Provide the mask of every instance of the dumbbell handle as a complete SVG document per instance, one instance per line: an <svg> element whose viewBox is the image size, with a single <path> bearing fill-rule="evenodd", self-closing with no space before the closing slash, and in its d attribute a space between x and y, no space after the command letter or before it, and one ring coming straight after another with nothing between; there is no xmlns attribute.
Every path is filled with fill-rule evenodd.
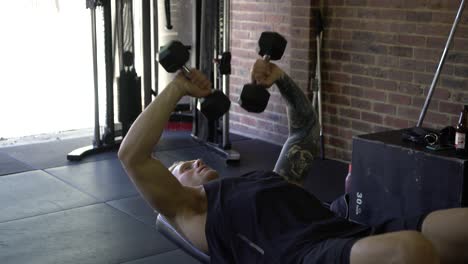
<svg viewBox="0 0 468 264"><path fill-rule="evenodd" d="M182 69L186 74L190 74L191 72L191 71L185 64L184 66L183 64Z"/></svg>

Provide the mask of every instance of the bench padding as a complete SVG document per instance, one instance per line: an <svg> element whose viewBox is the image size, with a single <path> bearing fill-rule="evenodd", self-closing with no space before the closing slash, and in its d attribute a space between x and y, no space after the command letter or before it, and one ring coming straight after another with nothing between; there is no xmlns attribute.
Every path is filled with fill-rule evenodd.
<svg viewBox="0 0 468 264"><path fill-rule="evenodd" d="M156 226L158 231L162 233L165 237L174 243L178 246L184 251L202 263L210 264L210 257L205 253L201 251L194 246L185 238L175 230L167 220L160 214L159 214L156 221Z"/></svg>

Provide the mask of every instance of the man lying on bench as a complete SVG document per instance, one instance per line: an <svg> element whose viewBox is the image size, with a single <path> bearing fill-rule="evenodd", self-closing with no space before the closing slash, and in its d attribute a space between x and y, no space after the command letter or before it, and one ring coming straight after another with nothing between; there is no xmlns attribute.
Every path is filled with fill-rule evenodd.
<svg viewBox="0 0 468 264"><path fill-rule="evenodd" d="M317 155L319 138L316 114L302 91L277 65L258 59L252 68L252 80L269 88L275 83L287 104L290 133L273 171L254 172L235 178L220 178L217 172L198 159L175 163L169 169L152 156L153 148L158 142L171 113L180 99L186 95L201 97L210 94L211 84L199 71L194 70L186 77L180 74L164 89L137 119L124 139L118 154L127 173L146 201L165 218L175 231L195 247L210 256L212 263L352 263L427 263L452 262L468 263L468 209L462 208L436 211L429 214L390 221L374 227L370 227L351 222L324 207L320 201L300 186L309 171L312 159Z"/></svg>

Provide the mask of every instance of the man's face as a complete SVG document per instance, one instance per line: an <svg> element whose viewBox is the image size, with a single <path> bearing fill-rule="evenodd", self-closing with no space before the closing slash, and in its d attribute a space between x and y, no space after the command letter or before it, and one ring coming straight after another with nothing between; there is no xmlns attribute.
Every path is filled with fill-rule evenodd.
<svg viewBox="0 0 468 264"><path fill-rule="evenodd" d="M195 187L206 183L219 177L218 173L203 163L203 161L199 159L195 160L180 162L172 169L172 173L179 181L182 185L187 186Z"/></svg>

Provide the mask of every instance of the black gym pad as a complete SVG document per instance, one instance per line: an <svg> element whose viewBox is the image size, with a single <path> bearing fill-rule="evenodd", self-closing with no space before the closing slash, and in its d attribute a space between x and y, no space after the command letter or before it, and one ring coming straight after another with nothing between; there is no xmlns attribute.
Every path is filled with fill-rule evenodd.
<svg viewBox="0 0 468 264"><path fill-rule="evenodd" d="M128 198L117 200L106 202L111 206L129 215L146 224L155 228L156 224L157 212L152 209L147 202L143 200L140 195L136 197Z"/></svg>
<svg viewBox="0 0 468 264"><path fill-rule="evenodd" d="M35 169L43 169L68 165L77 163L68 161L66 157L68 153L78 148L91 145L92 141L92 137L82 137L80 138L62 140L58 140L50 142L24 145L4 148L1 151L20 161L29 165ZM80 163L113 158L117 157L116 151L110 151L97 155L90 155L85 157Z"/></svg>
<svg viewBox="0 0 468 264"><path fill-rule="evenodd" d="M175 150L160 152L158 154L164 153L168 156L172 157L173 162L178 161L192 160L200 158L208 165L217 171L223 177L233 177L241 175L254 170L271 170L273 169L281 149L281 147L259 140L246 140L236 141L232 143L232 148L239 152L241 157L239 162L227 164L224 158L209 148L205 146L194 147L181 150Z"/></svg>
<svg viewBox="0 0 468 264"><path fill-rule="evenodd" d="M196 147L200 146L201 144L194 140L191 135L191 131L164 131L162 135L160 140L155 148L155 151L161 151L179 149L183 148ZM243 140L249 139L243 136L234 134L230 134L230 140L233 142Z"/></svg>
<svg viewBox="0 0 468 264"><path fill-rule="evenodd" d="M78 165L61 167L48 169L45 171L60 179L78 189L92 196L101 202L137 196L139 194L123 169L119 159L112 159L110 160L104 160L93 162L83 163Z"/></svg>
<svg viewBox="0 0 468 264"><path fill-rule="evenodd" d="M160 151L176 149L194 147L201 145L194 140L193 140L191 136L189 131L165 131L161 136L160 140L156 146L154 151Z"/></svg>
<svg viewBox="0 0 468 264"><path fill-rule="evenodd" d="M130 216L105 204L93 205L29 218L0 224L0 259L2 264L75 263L85 264L110 263L121 263L175 250L177 248L154 229L136 220Z"/></svg>
<svg viewBox="0 0 468 264"><path fill-rule="evenodd" d="M19 161L5 153L0 152L0 176L5 175L16 173L33 170L34 169L30 166L24 163Z"/></svg>
<svg viewBox="0 0 468 264"><path fill-rule="evenodd" d="M68 209L79 207L96 203L96 200L90 196L75 189L46 173L42 171L30 171L17 174L13 174L0 177L0 223L17 219L55 212ZM5 236L0 235L1 241Z"/></svg>
<svg viewBox="0 0 468 264"><path fill-rule="evenodd" d="M175 264L183 263L194 264L200 263L179 249L155 229L157 213L142 199L123 169L114 152L96 154L85 158L82 162L66 162L66 154L72 150L90 143L91 138L84 138L8 148L8 152L0 151L0 160L7 165L1 169L8 175L0 176L0 263L111 263L134 264L156 263ZM236 163L226 163L225 159L210 148L193 140L189 131L175 132L164 132L160 144L161 149L154 152L155 157L167 166L176 161L201 158L224 177L235 177L254 170L272 170L282 147L264 141L231 135L232 147L241 154L241 160ZM316 177L306 182L307 188L320 198L326 201L342 193L347 168L344 163L329 161L317 161L313 171L318 171ZM34 170L27 165L46 168L41 170ZM24 168L30 171L18 173L13 172Z"/></svg>
<svg viewBox="0 0 468 264"><path fill-rule="evenodd" d="M129 262L121 263L124 264L153 264L157 263L166 264L200 264L200 262L185 253L181 250L176 250L168 252L157 255Z"/></svg>

